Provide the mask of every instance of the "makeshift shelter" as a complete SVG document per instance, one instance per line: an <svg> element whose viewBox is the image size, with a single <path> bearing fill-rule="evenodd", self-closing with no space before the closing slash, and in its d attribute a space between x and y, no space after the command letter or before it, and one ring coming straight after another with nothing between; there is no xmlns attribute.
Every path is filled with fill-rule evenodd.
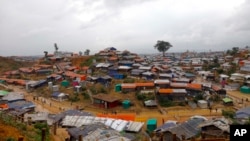
<svg viewBox="0 0 250 141"><path fill-rule="evenodd" d="M213 93L214 91L214 93L219 95L222 96L226 96L226 90L221 88L220 87L216 85L212 85L211 88L210 92Z"/></svg>
<svg viewBox="0 0 250 141"><path fill-rule="evenodd" d="M208 120L200 124L199 127L200 127L202 132L206 137L207 138L216 138L214 137L218 138L219 137L224 138L225 136L229 136L230 134L230 127L229 123L230 124L228 120L224 118L218 118L214 119Z"/></svg>
<svg viewBox="0 0 250 141"><path fill-rule="evenodd" d="M245 123L249 121L250 113L250 106L248 106L248 107L240 109L236 111L235 116L236 120L239 121L239 122L244 124Z"/></svg>
<svg viewBox="0 0 250 141"><path fill-rule="evenodd" d="M171 82L170 84L170 88L177 89L186 89L187 85L187 83L181 83Z"/></svg>
<svg viewBox="0 0 250 141"><path fill-rule="evenodd" d="M193 79L197 76L196 75L191 73L185 73L184 76L188 78Z"/></svg>
<svg viewBox="0 0 250 141"><path fill-rule="evenodd" d="M246 86L242 86L240 89L240 92L247 94L250 94L250 87Z"/></svg>
<svg viewBox="0 0 250 141"><path fill-rule="evenodd" d="M75 81L72 81L72 86L74 87L79 85L79 82L77 80L73 80Z"/></svg>
<svg viewBox="0 0 250 141"><path fill-rule="evenodd" d="M4 90L0 90L0 97L2 97L9 94L9 92Z"/></svg>
<svg viewBox="0 0 250 141"><path fill-rule="evenodd" d="M21 100L25 99L24 98L24 97L23 93L14 92L10 92L9 94L2 97L2 100L7 100L9 102Z"/></svg>
<svg viewBox="0 0 250 141"><path fill-rule="evenodd" d="M120 104L120 99L115 97L108 94L96 94L98 95L94 95L92 96L93 100L93 105L97 106L98 107L107 109L116 107L117 106Z"/></svg>
<svg viewBox="0 0 250 141"><path fill-rule="evenodd" d="M106 140L112 141L121 140L126 141L130 141L135 139L135 137L133 136L126 137L127 134L125 133L122 134L117 131L116 131L110 127L108 127L103 123L92 123L94 124L84 126L84 128L67 128L68 134L70 135L70 139L71 141L75 141L79 140L79 136L81 135L82 137L82 141L94 140L103 141L108 141Z"/></svg>
<svg viewBox="0 0 250 141"><path fill-rule="evenodd" d="M59 92L54 92L54 94L53 92L51 96L52 98L53 99L59 101L63 101L67 99L68 99L68 94L63 93Z"/></svg>
<svg viewBox="0 0 250 141"><path fill-rule="evenodd" d="M233 106L233 100L227 97L222 99L223 100L223 104L229 106Z"/></svg>
<svg viewBox="0 0 250 141"><path fill-rule="evenodd" d="M7 110L9 107L6 100L0 100L0 110Z"/></svg>
<svg viewBox="0 0 250 141"><path fill-rule="evenodd" d="M184 102L185 100L185 99L187 92L185 89L159 89L158 92L158 99L165 100L171 100L177 102Z"/></svg>
<svg viewBox="0 0 250 141"><path fill-rule="evenodd" d="M129 100L124 100L122 103L122 105L124 109L128 109L130 107L131 103Z"/></svg>
<svg viewBox="0 0 250 141"><path fill-rule="evenodd" d="M125 75L124 77L124 74L116 73L112 75L114 76L113 77L116 79L124 79Z"/></svg>
<svg viewBox="0 0 250 141"><path fill-rule="evenodd" d="M95 115L98 117L105 118L119 119L129 121L135 121L136 115L132 113L121 113L111 114L113 113L109 114L103 113L99 113Z"/></svg>
<svg viewBox="0 0 250 141"><path fill-rule="evenodd" d="M154 81L154 83L156 87L165 88L169 88L170 86L170 81L166 79L167 80L158 79Z"/></svg>
<svg viewBox="0 0 250 141"><path fill-rule="evenodd" d="M142 75L143 78L146 78L146 80L150 80L154 79L155 74L151 72L147 71L148 72L143 72Z"/></svg>
<svg viewBox="0 0 250 141"><path fill-rule="evenodd" d="M204 100L198 100L198 103L197 104L199 107L205 109L203 108L208 108L208 102Z"/></svg>
<svg viewBox="0 0 250 141"><path fill-rule="evenodd" d="M199 127L199 123L200 124L206 120L203 118L191 118L191 119L176 126L168 129L164 132L163 131L163 135L162 139L165 141L173 139L173 136L175 133L177 140L181 141L187 139L192 139L190 138L194 137L201 132L201 128ZM185 139L182 138L185 137Z"/></svg>
<svg viewBox="0 0 250 141"><path fill-rule="evenodd" d="M147 107L157 107L157 104L155 100L147 100L145 101L144 102L144 106Z"/></svg>
<svg viewBox="0 0 250 141"><path fill-rule="evenodd" d="M166 122L162 125L156 128L156 129L153 131L157 133L166 131L168 129L176 126L177 124L176 125L177 121L168 121Z"/></svg>
<svg viewBox="0 0 250 141"><path fill-rule="evenodd" d="M136 87L136 90L143 90L150 89L154 89L154 83L152 82L148 82L146 83L135 83Z"/></svg>
<svg viewBox="0 0 250 141"><path fill-rule="evenodd" d="M16 101L8 102L9 109L29 109L34 110L36 106L35 105L33 102L24 100L20 100Z"/></svg>
<svg viewBox="0 0 250 141"><path fill-rule="evenodd" d="M120 92L122 88L121 85L122 84L116 84L115 87L115 92Z"/></svg>
<svg viewBox="0 0 250 141"><path fill-rule="evenodd" d="M121 84L121 86L122 92L126 92L124 93L129 92L134 92L136 89L136 84L134 83L125 83Z"/></svg>
<svg viewBox="0 0 250 141"><path fill-rule="evenodd" d="M40 87L47 84L47 80L38 80L40 81L36 81L36 82L29 85L30 87L35 89L36 88Z"/></svg>
<svg viewBox="0 0 250 141"><path fill-rule="evenodd" d="M65 80L64 79L61 83L62 86L64 87L68 87L70 85L69 81Z"/></svg>
<svg viewBox="0 0 250 141"><path fill-rule="evenodd" d="M110 83L112 80L112 78L110 76L106 75L107 76L98 77L97 79L97 83L106 84Z"/></svg>
<svg viewBox="0 0 250 141"><path fill-rule="evenodd" d="M157 119L151 118L153 119L149 119L147 122L147 130L150 132L154 131L157 127Z"/></svg>

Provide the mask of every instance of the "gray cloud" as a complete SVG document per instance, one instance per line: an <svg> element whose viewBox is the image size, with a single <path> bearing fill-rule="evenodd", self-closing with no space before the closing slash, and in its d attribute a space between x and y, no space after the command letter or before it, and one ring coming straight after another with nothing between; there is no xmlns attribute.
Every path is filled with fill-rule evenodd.
<svg viewBox="0 0 250 141"><path fill-rule="evenodd" d="M166 40L175 46L168 51L186 51L187 49L200 51L217 50L224 50L235 46L239 46L243 47L250 44L248 37L250 36L250 21L249 16L250 2L241 0L223 0L219 1L213 0L208 0L204 1L194 0L187 1L183 0L91 0L46 0L40 1L26 0L22 1L14 0L4 0L0 2L0 55L34 55L43 54L44 49L52 53L54 50L53 44L57 43L60 50L77 52L89 49L94 53L106 47L111 46L117 47L120 50L129 50L140 53L149 53L158 52L153 47L157 40Z"/></svg>

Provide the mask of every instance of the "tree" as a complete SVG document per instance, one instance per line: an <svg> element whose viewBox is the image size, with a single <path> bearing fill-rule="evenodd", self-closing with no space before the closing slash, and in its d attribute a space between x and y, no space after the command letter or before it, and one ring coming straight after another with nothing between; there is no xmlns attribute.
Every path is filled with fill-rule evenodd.
<svg viewBox="0 0 250 141"><path fill-rule="evenodd" d="M56 43L54 43L55 51L57 52L58 51L58 47Z"/></svg>
<svg viewBox="0 0 250 141"><path fill-rule="evenodd" d="M48 52L46 51L44 51L44 57L47 58L48 56Z"/></svg>
<svg viewBox="0 0 250 141"><path fill-rule="evenodd" d="M158 40L155 46L153 47L158 50L158 51L163 53L163 56L165 56L165 53L168 49L169 51L170 46L171 48L172 46L169 42L163 41Z"/></svg>
<svg viewBox="0 0 250 141"><path fill-rule="evenodd" d="M90 51L89 49L86 49L84 53L84 55L89 55Z"/></svg>
<svg viewBox="0 0 250 141"><path fill-rule="evenodd" d="M79 51L79 55L82 56L82 51Z"/></svg>
<svg viewBox="0 0 250 141"><path fill-rule="evenodd" d="M46 51L44 51L44 58L47 62L48 56L48 52Z"/></svg>

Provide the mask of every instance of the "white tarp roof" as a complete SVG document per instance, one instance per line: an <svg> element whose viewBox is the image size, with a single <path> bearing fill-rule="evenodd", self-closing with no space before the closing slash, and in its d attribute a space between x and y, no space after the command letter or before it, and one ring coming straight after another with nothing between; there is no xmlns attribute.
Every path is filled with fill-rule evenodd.
<svg viewBox="0 0 250 141"><path fill-rule="evenodd" d="M142 127L143 127L144 123L145 122L141 122L129 121L119 119L105 118L101 117L85 116L67 116L63 119L62 123L62 127L63 126L80 127L86 125L90 125L94 123L101 122L99 123L104 123L105 125L110 127L118 131L127 130L125 131L139 132Z"/></svg>

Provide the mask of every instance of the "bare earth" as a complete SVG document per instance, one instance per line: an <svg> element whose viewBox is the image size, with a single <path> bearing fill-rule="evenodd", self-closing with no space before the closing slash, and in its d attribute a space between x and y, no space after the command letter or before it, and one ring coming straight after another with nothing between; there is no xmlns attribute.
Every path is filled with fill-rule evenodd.
<svg viewBox="0 0 250 141"><path fill-rule="evenodd" d="M198 109L193 109L188 106L182 107L184 106L178 107L164 108L162 109L166 111L166 114L162 114L157 108L153 109L147 109L145 108L140 104L137 103L129 109L116 108L115 110L119 113L131 113L136 114L136 121L140 121L145 122L150 118L156 118L158 122L158 126L162 124L164 122L168 120L176 120L174 121L182 122L186 120L191 116L198 115L206 116L207 118L218 117L216 116L221 116L221 113L222 109L226 109L229 107L225 107L221 104L217 104L213 105L213 108L211 112L209 109L204 109L196 108ZM27 93L23 88L16 86L12 86L9 88L13 88L15 92L16 91L20 91L24 93L26 99L33 102L37 105L35 110L41 112L59 113L63 111L64 110L70 109L74 109L77 107L94 114L105 112L111 113L112 111L96 108L92 106L90 100L86 100L85 102L81 102L71 103L67 101L61 102L55 101L53 100L40 97L36 100L33 99L34 94L32 93ZM247 97L250 101L250 95L240 93L239 91L228 91L228 95L233 98L235 104L235 108L240 108L248 106L250 106L250 102L246 102L245 100ZM63 141L66 139L65 138L69 137L65 129L61 128L60 127L57 131L57 135L53 135L53 140L58 141ZM242 101L242 97L244 100L243 104L237 104ZM133 96L129 96L128 94L128 97L135 97ZM45 103L41 102L45 100Z"/></svg>

